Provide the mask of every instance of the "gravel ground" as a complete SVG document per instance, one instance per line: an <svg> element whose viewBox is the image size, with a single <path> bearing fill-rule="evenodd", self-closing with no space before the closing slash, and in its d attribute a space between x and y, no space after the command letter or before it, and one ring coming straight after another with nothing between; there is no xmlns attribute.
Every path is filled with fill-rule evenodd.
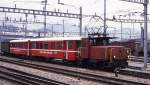
<svg viewBox="0 0 150 85"><path fill-rule="evenodd" d="M76 71L90 73L94 73L95 75L95 73L99 75L112 77L115 78L117 78L127 80L139 82L143 82L149 84L150 84L150 80L149 79L145 79L137 77L135 77L124 75L119 74L119 76L117 77L115 77L115 74L114 73L110 73L103 71L96 70L92 70L81 68L77 68L65 66L56 65L56 64L42 63L40 61L40 65L51 66L63 68L62 67L65 69L69 69L68 68ZM38 62L31 62L34 63L38 64ZM149 73L148 71L147 73Z"/></svg>
<svg viewBox="0 0 150 85"><path fill-rule="evenodd" d="M71 85L108 85L106 84L105 84L98 82L89 81L77 78L78 77L71 77L65 76L61 74L52 73L43 71L30 68L20 66L16 65L3 62L0 62L0 65L3 66L15 69L29 73L40 76L51 79L63 82L67 83Z"/></svg>
<svg viewBox="0 0 150 85"><path fill-rule="evenodd" d="M16 69L28 72L33 74L37 74L42 76L48 78L60 81L63 81L70 84L75 85L84 85L82 84L88 85L92 85L90 84L95 85L102 85L104 84L100 84L95 82L83 80L81 79L82 80L78 80L78 78L74 78L61 75L62 74L57 74L53 73L45 72L38 70L31 69L15 65L11 65L12 68L16 68ZM96 70L95 71L87 69L81 68L77 68L65 66L55 65L57 64L44 63L40 62L40 66L41 65L50 66L59 67L63 67L65 69L69 69L67 68L74 70L83 72L92 73L97 73L98 75L109 76L116 78L115 75L115 74L102 71ZM145 79L137 77L128 76L124 75L119 75L118 79L119 78L126 80L127 80L127 79L132 81L143 82L149 84L150 84L150 83L149 79ZM0 62L1 65L7 66L9 67L10 65L6 63ZM39 64L39 62L35 62L29 61L32 63L34 63Z"/></svg>
<svg viewBox="0 0 150 85"><path fill-rule="evenodd" d="M19 85L19 84L6 80L0 78L0 85Z"/></svg>

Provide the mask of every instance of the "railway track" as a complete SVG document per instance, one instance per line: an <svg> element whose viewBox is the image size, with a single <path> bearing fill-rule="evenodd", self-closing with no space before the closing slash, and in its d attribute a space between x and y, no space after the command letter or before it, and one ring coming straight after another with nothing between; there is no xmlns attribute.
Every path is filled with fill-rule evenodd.
<svg viewBox="0 0 150 85"><path fill-rule="evenodd" d="M0 66L0 77L6 79L17 82L18 83L25 85L70 85L68 84L67 84L60 82L52 80L38 76L27 73L13 69L2 66Z"/></svg>
<svg viewBox="0 0 150 85"><path fill-rule="evenodd" d="M140 62L144 62L144 58L142 57L137 57L134 56L130 57L129 61ZM148 58L148 63L150 63L150 58Z"/></svg>
<svg viewBox="0 0 150 85"><path fill-rule="evenodd" d="M146 84L139 82L132 81L120 79L120 78L109 77L101 75L98 75L93 73L89 73L77 71L66 69L54 67L49 66L47 67L48 66L39 65L31 63L30 63L19 61L4 59L0 58L0 62L1 61L5 62L19 65L32 68L46 71L51 72L62 74L75 77L86 79L94 81L98 82L97 81L106 83L116 85L129 85L127 84L134 85L148 85L150 84Z"/></svg>

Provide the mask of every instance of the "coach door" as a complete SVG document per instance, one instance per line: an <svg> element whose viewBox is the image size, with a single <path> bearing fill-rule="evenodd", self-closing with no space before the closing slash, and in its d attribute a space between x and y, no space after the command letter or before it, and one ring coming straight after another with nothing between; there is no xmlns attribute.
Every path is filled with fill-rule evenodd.
<svg viewBox="0 0 150 85"><path fill-rule="evenodd" d="M31 48L30 44L30 40L28 40L27 45L27 56L30 56L30 46Z"/></svg>
<svg viewBox="0 0 150 85"><path fill-rule="evenodd" d="M69 47L68 49L69 45L69 41L66 41L66 48L65 55L65 59L68 60L68 51Z"/></svg>

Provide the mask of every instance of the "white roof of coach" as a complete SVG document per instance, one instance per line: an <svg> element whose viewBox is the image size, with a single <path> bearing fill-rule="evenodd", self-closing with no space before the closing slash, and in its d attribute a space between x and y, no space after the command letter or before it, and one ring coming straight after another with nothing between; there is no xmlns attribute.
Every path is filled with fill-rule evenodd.
<svg viewBox="0 0 150 85"><path fill-rule="evenodd" d="M50 38L42 38L30 39L30 41L56 41L69 40L81 40L81 37L54 37Z"/></svg>
<svg viewBox="0 0 150 85"><path fill-rule="evenodd" d="M9 42L26 42L30 39L20 39L18 40L12 40Z"/></svg>
<svg viewBox="0 0 150 85"><path fill-rule="evenodd" d="M26 39L14 40L9 41L11 42L26 42L30 40L31 41L56 41L69 40L81 40L81 37L54 37L50 38L40 38L30 39Z"/></svg>

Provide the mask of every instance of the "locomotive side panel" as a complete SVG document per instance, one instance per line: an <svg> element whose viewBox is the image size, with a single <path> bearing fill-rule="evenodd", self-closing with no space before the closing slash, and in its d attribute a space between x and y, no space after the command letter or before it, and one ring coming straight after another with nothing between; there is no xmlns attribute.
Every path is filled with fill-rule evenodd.
<svg viewBox="0 0 150 85"><path fill-rule="evenodd" d="M88 51L87 47L81 47L80 50L80 58L83 59L87 59L88 57Z"/></svg>
<svg viewBox="0 0 150 85"><path fill-rule="evenodd" d="M108 48L112 51L110 51L110 57L111 57L115 60L127 60L128 56L127 50L123 47L119 47L115 46L117 47L112 47Z"/></svg>
<svg viewBox="0 0 150 85"><path fill-rule="evenodd" d="M105 59L107 55L106 56L106 51L107 51L105 47L97 46L92 46L90 50L90 55L91 53L90 58L90 59L99 60L105 60Z"/></svg>

